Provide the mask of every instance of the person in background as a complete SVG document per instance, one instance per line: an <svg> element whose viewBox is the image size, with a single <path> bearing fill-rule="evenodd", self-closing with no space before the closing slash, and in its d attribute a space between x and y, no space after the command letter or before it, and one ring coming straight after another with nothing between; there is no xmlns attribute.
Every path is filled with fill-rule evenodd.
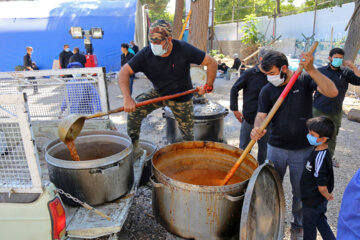
<svg viewBox="0 0 360 240"><path fill-rule="evenodd" d="M133 50L135 54L133 55L137 54L138 50L139 52L139 47L136 45L135 45L134 41L130 41L130 43L129 47Z"/></svg>
<svg viewBox="0 0 360 240"><path fill-rule="evenodd" d="M334 198L332 193L334 186L334 176L331 155L328 148L328 141L334 136L335 130L335 124L328 118L323 116L309 119L306 124L309 131L307 138L309 142L314 148L307 160L303 171L300 183L301 189L301 198L303 206L303 217L304 239L309 240L316 240L318 230L324 240L335 240L335 237L327 221L326 215L328 201L333 200Z"/></svg>
<svg viewBox="0 0 360 240"><path fill-rule="evenodd" d="M127 63L129 62L132 57L134 57L134 55L128 51L129 47L128 44L124 43L122 44L121 45L121 49L122 53L121 58L121 67L122 67ZM134 75L135 76L134 74L130 76L130 86L129 84L130 90L130 95L132 94L133 88Z"/></svg>
<svg viewBox="0 0 360 240"><path fill-rule="evenodd" d="M313 56L309 53L304 53L300 63L306 71L301 73L297 80L271 121L267 150L267 159L271 160L282 181L285 175L286 169L289 168L293 197L292 202L292 212L293 218L291 224L291 236L296 239L302 239L303 235L303 219L301 198L300 181L304 166L307 159L312 150L306 136L307 129L306 124L306 120L312 117L313 92L318 89L327 97L336 97L338 93L336 86L331 80L319 72L313 65ZM289 69L288 59L284 54L274 50L270 50L263 58L260 67L267 76L269 83L263 87L260 93L258 111L254 123L254 127L251 133L251 139L258 141L267 131L260 131L260 127L293 75L295 73Z"/></svg>
<svg viewBox="0 0 360 240"><path fill-rule="evenodd" d="M168 106L172 111L178 124L184 141L190 141L194 140L193 128L194 124L194 112L192 96L191 94L176 98L147 105L140 107L136 107L136 102L140 102L162 96L170 95L186 91L193 88L190 76L190 64L195 64L207 66L207 83L202 87L197 87L200 95L212 91L217 69L217 65L216 60L201 50L191 45L184 41L172 39L172 26L165 20L157 20L150 25L149 34L150 45L141 50L126 64L121 69L118 75L118 79L120 88L124 97L124 111L128 112L127 129L133 145L134 160L143 155L144 151L139 144L140 131L142 120L153 111L164 106ZM136 101L130 96L129 80L130 76L137 72L143 72L152 83L154 87L136 97Z"/></svg>
<svg viewBox="0 0 360 240"><path fill-rule="evenodd" d="M255 67L249 69L242 74L234 84L231 89L230 94L230 110L232 110L234 114L237 119L241 124L240 135L240 141L239 148L244 150L250 141L250 133L254 126L254 121L257 113L258 107L258 100L261 89L268 83L266 75L260 70L260 65L256 65ZM258 151L257 160L260 165L264 163L266 158L267 150L267 143L269 134L268 133L257 142L258 146ZM243 90L243 100L242 113L238 109L238 98L240 90ZM261 48L258 55L259 62L261 62L268 49L266 48Z"/></svg>
<svg viewBox="0 0 360 240"><path fill-rule="evenodd" d="M230 80L231 79L232 73L234 73L238 71L241 64L241 62L239 58L238 59L238 55L236 52L233 56L234 60L233 66L229 69L228 70L226 76L226 80Z"/></svg>
<svg viewBox="0 0 360 240"><path fill-rule="evenodd" d="M61 112L60 116L62 116L66 109L69 108L69 114L93 114L97 112L102 112L101 106L101 102L100 97L96 89L91 82L90 82L84 77L80 74L73 74L73 79L68 82L77 84L66 84L66 95L61 105ZM72 62L68 64L67 68L81 68L83 67L82 63L78 62Z"/></svg>
<svg viewBox="0 0 360 240"><path fill-rule="evenodd" d="M78 62L82 64L82 67L85 67L86 61L86 57L82 54L80 54L79 49L78 47L74 47L73 52L74 53L71 57L70 56L69 63Z"/></svg>
<svg viewBox="0 0 360 240"><path fill-rule="evenodd" d="M221 62L221 60L218 60L218 70L220 73L221 78L222 76L226 75L227 71L229 67L224 63Z"/></svg>
<svg viewBox="0 0 360 240"><path fill-rule="evenodd" d="M338 96L334 98L329 98L323 95L320 91L316 91L314 96L313 111L313 116L326 116L331 119L334 123L336 128L335 136L329 141L329 149L330 153L333 158L333 163L334 167L340 167L339 161L334 158L334 156L336 145L336 139L341 125L342 117L342 107L343 103L349 84L360 86L360 70L350 61L343 61L344 53L343 49L339 48L333 48L329 53L328 61L330 61L328 65L319 68L318 70L323 74L333 81L337 88L339 92Z"/></svg>
<svg viewBox="0 0 360 240"><path fill-rule="evenodd" d="M232 69L236 69L236 71L240 69L239 68L241 64L241 60L239 58L237 53L234 53L233 58L234 58L234 62L232 67L230 68Z"/></svg>
<svg viewBox="0 0 360 240"><path fill-rule="evenodd" d="M244 71L245 73L246 67L245 62L243 61L241 61L240 72L241 75Z"/></svg>
<svg viewBox="0 0 360 240"><path fill-rule="evenodd" d="M63 50L59 55L59 60L60 68L62 69L66 69L68 64L69 64L69 60L70 58L73 54L70 50L70 48L68 44L66 44L63 46Z"/></svg>
<svg viewBox="0 0 360 240"><path fill-rule="evenodd" d="M33 48L31 46L27 46L26 48L26 52L28 52L24 55L23 60L24 70L27 71L33 71L33 64L32 60ZM36 77L28 77L30 78L26 78L32 82L33 86L33 94L37 94L38 93L38 89L37 82L33 80Z"/></svg>

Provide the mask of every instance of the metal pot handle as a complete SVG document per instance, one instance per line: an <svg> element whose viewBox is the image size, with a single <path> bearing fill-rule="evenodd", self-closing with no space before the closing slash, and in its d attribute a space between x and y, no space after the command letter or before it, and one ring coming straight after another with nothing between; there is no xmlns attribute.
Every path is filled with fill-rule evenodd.
<svg viewBox="0 0 360 240"><path fill-rule="evenodd" d="M149 179L152 185L156 188L160 188L164 186L163 184L156 181L154 177L154 175L151 175Z"/></svg>
<svg viewBox="0 0 360 240"><path fill-rule="evenodd" d="M231 202L236 202L240 201L244 199L245 194L238 196L233 196L226 194L225 195L225 199L229 200Z"/></svg>
<svg viewBox="0 0 360 240"><path fill-rule="evenodd" d="M89 172L91 174L103 174L110 171L117 170L117 168L119 168L125 161L126 160L122 160L118 162L118 163L111 167L103 169L102 168L98 168L90 169Z"/></svg>

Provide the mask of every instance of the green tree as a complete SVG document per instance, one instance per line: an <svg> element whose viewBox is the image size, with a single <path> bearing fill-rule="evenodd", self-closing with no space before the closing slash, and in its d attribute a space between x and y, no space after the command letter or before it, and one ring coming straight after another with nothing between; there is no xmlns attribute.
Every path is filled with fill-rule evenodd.
<svg viewBox="0 0 360 240"><path fill-rule="evenodd" d="M241 29L242 34L243 32L243 36L241 39L242 43L249 44L251 43L254 44L258 43L260 35L257 29L256 25L258 21L255 14L250 14L244 17L244 24Z"/></svg>
<svg viewBox="0 0 360 240"><path fill-rule="evenodd" d="M166 8L170 0L140 0L141 4L143 5L147 5L147 7L149 11L149 17L151 22L152 22L159 19L163 19L168 21L171 22L173 21L174 15L166 11Z"/></svg>

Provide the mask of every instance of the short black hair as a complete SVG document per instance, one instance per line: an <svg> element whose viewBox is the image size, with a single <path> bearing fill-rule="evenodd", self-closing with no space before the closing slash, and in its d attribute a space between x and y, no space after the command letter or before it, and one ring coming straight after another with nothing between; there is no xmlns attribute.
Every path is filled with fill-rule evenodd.
<svg viewBox="0 0 360 240"><path fill-rule="evenodd" d="M120 47L124 48L129 49L129 45L126 43L124 43L120 45L122 46Z"/></svg>
<svg viewBox="0 0 360 240"><path fill-rule="evenodd" d="M332 120L327 117L323 116L318 117L312 118L307 120L306 124L309 131L313 131L320 135L318 136L320 137L326 137L328 138L327 142L334 136L335 132L335 126Z"/></svg>
<svg viewBox="0 0 360 240"><path fill-rule="evenodd" d="M335 54L339 54L343 56L345 55L345 53L343 49L339 48L334 48L329 52L329 56L331 57Z"/></svg>
<svg viewBox="0 0 360 240"><path fill-rule="evenodd" d="M270 71L273 66L275 66L280 69L281 69L281 67L285 65L288 66L288 60L286 56L282 53L274 50L268 50L266 54L263 57L263 59L261 63L261 67L265 72Z"/></svg>

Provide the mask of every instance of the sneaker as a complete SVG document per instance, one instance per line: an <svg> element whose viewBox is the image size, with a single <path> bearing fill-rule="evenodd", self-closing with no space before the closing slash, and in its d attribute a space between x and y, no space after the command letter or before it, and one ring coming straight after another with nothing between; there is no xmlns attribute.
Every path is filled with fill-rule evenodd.
<svg viewBox="0 0 360 240"><path fill-rule="evenodd" d="M133 155L134 153L133 158L134 162L140 158L141 157L142 157L145 152L145 150L140 146L139 141L140 140L137 140L133 142Z"/></svg>
<svg viewBox="0 0 360 240"><path fill-rule="evenodd" d="M290 239L293 240L303 240L303 228L291 228L290 231Z"/></svg>
<svg viewBox="0 0 360 240"><path fill-rule="evenodd" d="M332 158L332 161L333 167L338 168L340 167L339 161L334 158L336 157Z"/></svg>

